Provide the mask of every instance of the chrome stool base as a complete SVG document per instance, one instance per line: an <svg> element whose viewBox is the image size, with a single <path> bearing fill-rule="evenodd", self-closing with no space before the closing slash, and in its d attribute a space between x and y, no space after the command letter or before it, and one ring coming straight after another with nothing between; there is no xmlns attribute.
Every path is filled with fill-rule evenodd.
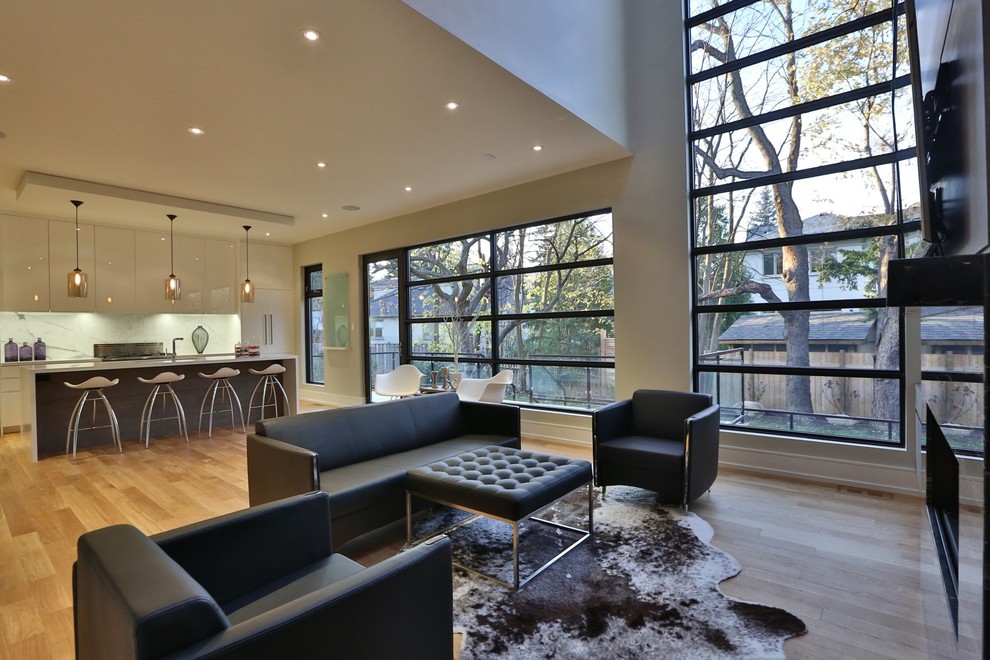
<svg viewBox="0 0 990 660"><path fill-rule="evenodd" d="M178 375L173 372L163 372L148 380L139 376L137 380L143 383L155 385L148 397L142 410L139 437L144 439L145 448L149 448L150 442L151 421L161 421L176 420L180 434L184 437L187 444L189 443L187 424L184 410L180 401L170 384L183 380L186 375ZM162 416L157 418L153 417L155 403L160 392L163 394L162 405ZM164 417L166 402L170 397L176 413L174 417Z"/></svg>
<svg viewBox="0 0 990 660"><path fill-rule="evenodd" d="M259 409L260 413L259 419L266 419L265 410L272 407L274 413L273 417L279 417L279 395L281 395L282 407L282 416L291 413L287 394L277 375L286 372L285 367L279 364L273 364L262 370L248 369L251 374L261 376L251 395L247 417L247 422L250 423L252 410ZM260 405L255 405L255 399L260 387L261 397Z"/></svg>
<svg viewBox="0 0 990 660"><path fill-rule="evenodd" d="M241 403L236 392L229 382L229 378L240 375L240 370L228 367L222 367L212 374L199 373L199 376L213 381L208 388L201 403L198 432L201 432L203 415L207 414L204 409L208 398L210 401L208 437L212 437L213 417L215 412L231 412L231 426L235 425L234 413L235 409L240 417L242 430L246 433L246 427ZM216 410L216 399L218 390L220 392L221 406L225 398L229 404L227 408Z"/></svg>
<svg viewBox="0 0 990 660"><path fill-rule="evenodd" d="M79 398L71 414L66 439L66 454L72 446L72 459L75 460L77 452L78 434L80 430L91 430L101 428L110 428L114 444L122 454L122 444L118 421L111 405L103 392L103 388L115 386L119 383L119 379L110 380L101 376L97 376L77 384L65 382L66 386L74 389L83 390L83 394ZM109 424L102 426L95 426L97 403L101 400L109 418ZM91 426L81 428L79 425L86 403L93 403Z"/></svg>

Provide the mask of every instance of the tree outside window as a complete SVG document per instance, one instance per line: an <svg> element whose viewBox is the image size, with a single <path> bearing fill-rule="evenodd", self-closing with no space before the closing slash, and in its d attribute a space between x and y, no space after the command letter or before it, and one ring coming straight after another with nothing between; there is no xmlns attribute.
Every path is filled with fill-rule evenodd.
<svg viewBox="0 0 990 660"><path fill-rule="evenodd" d="M763 0L743 5L707 0L691 0L687 28L690 57L691 147L697 335L700 339L695 361L698 387L715 393L726 411L722 423L885 444L901 442L900 310L885 306L887 264L914 242L918 225L909 212L918 199L917 186L898 184L916 180L903 4L898 0ZM783 354L758 348L783 344ZM845 309L858 308L854 320Z"/></svg>

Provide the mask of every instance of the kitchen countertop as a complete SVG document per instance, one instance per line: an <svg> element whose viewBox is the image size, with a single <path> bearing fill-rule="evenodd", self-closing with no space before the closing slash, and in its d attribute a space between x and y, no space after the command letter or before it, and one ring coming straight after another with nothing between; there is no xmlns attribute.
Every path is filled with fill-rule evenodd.
<svg viewBox="0 0 990 660"><path fill-rule="evenodd" d="M179 355L174 359L170 357L166 358L127 360L113 360L107 361L94 358L83 358L71 360L33 361L3 363L3 367L18 367L37 374L52 373L63 373L85 371L99 371L144 368L165 368L171 366L189 366L200 364L243 362L247 363L286 360L297 360L297 355L280 353L237 357L232 353L227 354Z"/></svg>

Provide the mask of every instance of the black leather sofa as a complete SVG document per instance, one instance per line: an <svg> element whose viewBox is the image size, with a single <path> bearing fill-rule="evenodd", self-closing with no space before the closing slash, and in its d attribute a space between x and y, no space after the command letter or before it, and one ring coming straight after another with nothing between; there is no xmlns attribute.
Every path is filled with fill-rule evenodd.
<svg viewBox="0 0 990 660"><path fill-rule="evenodd" d="M450 541L441 536L366 568L333 551L330 535L329 498L325 493L309 493L194 524L150 537L129 525L117 525L86 533L78 539L78 561L72 566L76 657L82 660L149 658L452 658L452 575Z"/></svg>
<svg viewBox="0 0 990 660"><path fill-rule="evenodd" d="M405 471L447 457L491 445L520 448L520 414L518 406L461 401L455 393L440 393L364 405L257 421L255 432L247 436L247 456L250 504L255 505L314 490L330 493L333 539L335 546L405 517Z"/></svg>

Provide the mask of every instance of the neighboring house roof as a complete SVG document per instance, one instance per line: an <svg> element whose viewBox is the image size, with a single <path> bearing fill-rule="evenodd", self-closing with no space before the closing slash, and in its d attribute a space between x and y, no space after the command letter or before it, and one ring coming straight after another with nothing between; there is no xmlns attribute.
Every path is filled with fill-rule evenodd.
<svg viewBox="0 0 990 660"><path fill-rule="evenodd" d="M949 309L923 310L921 321L921 337L923 342L936 344L957 343L970 343L982 345L983 341L983 308L962 307Z"/></svg>
<svg viewBox="0 0 990 660"><path fill-rule="evenodd" d="M817 312L812 311L810 319L810 341L818 343L831 342L861 343L872 339L871 334L873 323L866 320L862 312L837 311ZM739 317L720 337L720 342L725 343L777 342L783 342L783 318L777 313L766 313Z"/></svg>
<svg viewBox="0 0 990 660"><path fill-rule="evenodd" d="M923 342L931 344L983 344L983 325L982 308L960 308L929 310L923 313L921 321L921 337ZM820 312L812 311L810 318L810 341L815 343L834 342L858 343L874 341L874 324L862 311L832 311ZM752 343L783 342L783 319L778 313L764 313L740 317L719 338L721 343Z"/></svg>

